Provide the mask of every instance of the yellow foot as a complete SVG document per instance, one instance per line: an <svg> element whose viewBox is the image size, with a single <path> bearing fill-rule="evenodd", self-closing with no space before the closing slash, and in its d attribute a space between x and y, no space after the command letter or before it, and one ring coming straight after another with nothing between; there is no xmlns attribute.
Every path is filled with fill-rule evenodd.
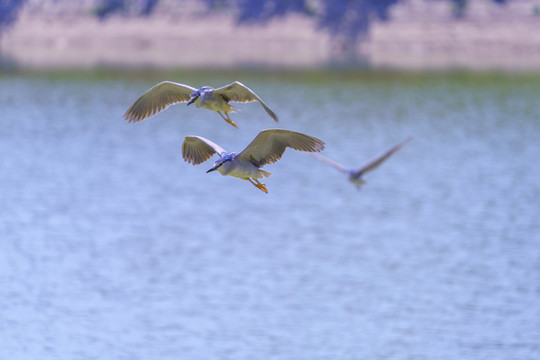
<svg viewBox="0 0 540 360"><path fill-rule="evenodd" d="M266 193L268 193L268 191L266 187L265 188L265 184L261 183L254 185L261 190Z"/></svg>
<svg viewBox="0 0 540 360"><path fill-rule="evenodd" d="M265 188L265 184L261 183L256 179L247 178L253 185L262 191L266 193L268 193L268 191L266 187Z"/></svg>
<svg viewBox="0 0 540 360"><path fill-rule="evenodd" d="M225 119L226 121L227 122L236 128L238 128L237 124L233 121L229 119Z"/></svg>
<svg viewBox="0 0 540 360"><path fill-rule="evenodd" d="M224 116L221 112L222 111L217 111L220 116L228 123L235 127L236 128L238 128L237 124L231 120L227 112L226 111Z"/></svg>

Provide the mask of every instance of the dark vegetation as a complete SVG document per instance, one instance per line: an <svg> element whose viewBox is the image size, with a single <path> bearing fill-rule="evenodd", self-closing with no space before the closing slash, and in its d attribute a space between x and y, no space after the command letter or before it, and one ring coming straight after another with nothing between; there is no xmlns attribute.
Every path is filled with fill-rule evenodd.
<svg viewBox="0 0 540 360"><path fill-rule="evenodd" d="M332 35L341 37L348 41L353 41L368 32L371 21L375 19L384 21L388 19L390 7L403 0L203 0L210 11L233 10L237 17L238 23L263 23L277 17L284 16L290 13L299 13L316 18L320 27L329 31ZM144 16L151 14L158 4L160 0L101 0L93 12L96 16L102 20L113 14ZM16 20L18 12L27 0L0 0L0 33L7 26ZM468 0L428 0L432 1L449 1L452 6L452 13L457 19L466 15ZM495 3L504 4L507 0L490 0Z"/></svg>
<svg viewBox="0 0 540 360"><path fill-rule="evenodd" d="M16 20L19 9L23 6L26 0L0 0L0 34L4 28Z"/></svg>

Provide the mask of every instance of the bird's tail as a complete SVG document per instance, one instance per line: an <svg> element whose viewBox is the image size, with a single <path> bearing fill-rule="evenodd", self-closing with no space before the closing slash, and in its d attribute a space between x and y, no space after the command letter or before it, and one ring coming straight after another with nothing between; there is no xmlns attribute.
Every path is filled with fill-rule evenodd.
<svg viewBox="0 0 540 360"><path fill-rule="evenodd" d="M257 178L266 178L272 175L272 174L266 171L258 169L258 174Z"/></svg>

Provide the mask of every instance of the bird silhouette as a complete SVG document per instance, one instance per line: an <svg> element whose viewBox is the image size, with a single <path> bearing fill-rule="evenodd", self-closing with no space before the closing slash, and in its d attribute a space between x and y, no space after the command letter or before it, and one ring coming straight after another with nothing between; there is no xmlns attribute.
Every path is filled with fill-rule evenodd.
<svg viewBox="0 0 540 360"><path fill-rule="evenodd" d="M405 140L389 149L383 153L375 157L369 161L359 168L355 169L351 169L346 167L339 163L324 156L317 154L312 154L313 157L335 168L341 172L347 175L349 181L356 185L359 190L362 185L367 182L361 177L366 173L373 170L379 166L393 154L398 151L412 140L410 137Z"/></svg>

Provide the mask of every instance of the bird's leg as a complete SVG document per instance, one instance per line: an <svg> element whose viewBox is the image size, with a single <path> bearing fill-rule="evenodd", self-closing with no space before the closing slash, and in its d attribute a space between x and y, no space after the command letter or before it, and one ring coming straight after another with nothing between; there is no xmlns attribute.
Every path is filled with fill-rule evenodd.
<svg viewBox="0 0 540 360"><path fill-rule="evenodd" d="M261 183L256 179L255 180L257 183L257 187L261 190L266 193L268 193L268 189L266 188L265 184Z"/></svg>
<svg viewBox="0 0 540 360"><path fill-rule="evenodd" d="M229 114L226 112L225 111L226 118L225 120L229 123L236 128L238 128L237 124L233 121L230 118Z"/></svg>
<svg viewBox="0 0 540 360"><path fill-rule="evenodd" d="M261 183L256 179L247 178L254 186L258 188L262 191L266 193L268 193L268 191L266 187L265 188L265 184Z"/></svg>
<svg viewBox="0 0 540 360"><path fill-rule="evenodd" d="M238 128L237 124L233 121L230 118L227 112L225 112L225 116L219 111L217 111L224 120L236 128Z"/></svg>

